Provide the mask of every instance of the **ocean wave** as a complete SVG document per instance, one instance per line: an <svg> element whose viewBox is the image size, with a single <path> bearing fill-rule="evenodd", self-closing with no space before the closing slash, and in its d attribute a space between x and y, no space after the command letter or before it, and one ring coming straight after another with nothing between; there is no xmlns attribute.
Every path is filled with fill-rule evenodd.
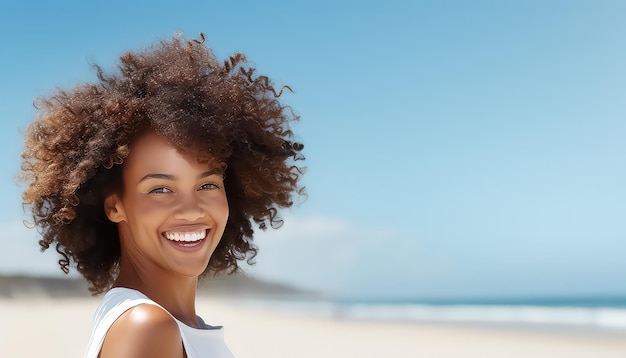
<svg viewBox="0 0 626 358"><path fill-rule="evenodd" d="M432 305L410 304L394 305L384 304L380 305L374 304L354 304L342 306L341 310L343 316L361 319L430 321L453 322L540 324L586 326L626 329L626 309L610 308L553 307L530 306L478 305Z"/></svg>
<svg viewBox="0 0 626 358"><path fill-rule="evenodd" d="M250 301L246 303L274 310L288 311L317 316L323 316L328 318L385 321L383 320L425 322L466 323L489 323L522 325L526 324L547 326L552 325L588 328L596 328L626 331L626 308L604 307L548 306L520 305L492 305L454 304L440 305L405 303L398 304L380 303L352 303L324 301L264 301Z"/></svg>

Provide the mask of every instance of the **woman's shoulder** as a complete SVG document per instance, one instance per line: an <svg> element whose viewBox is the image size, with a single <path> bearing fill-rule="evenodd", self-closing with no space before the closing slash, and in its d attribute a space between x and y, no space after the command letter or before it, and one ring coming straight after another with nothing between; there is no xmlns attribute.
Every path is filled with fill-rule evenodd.
<svg viewBox="0 0 626 358"><path fill-rule="evenodd" d="M112 324L107 333L100 354L100 358L114 357L118 358L129 357L183 357L183 345L178 325L172 316L160 306L145 303L134 306L126 311Z"/></svg>
<svg viewBox="0 0 626 358"><path fill-rule="evenodd" d="M179 329L176 321L166 310L139 291L133 289L117 287L108 291L102 298L95 315L92 333L86 356L87 358L104 357L182 357L182 343Z"/></svg>

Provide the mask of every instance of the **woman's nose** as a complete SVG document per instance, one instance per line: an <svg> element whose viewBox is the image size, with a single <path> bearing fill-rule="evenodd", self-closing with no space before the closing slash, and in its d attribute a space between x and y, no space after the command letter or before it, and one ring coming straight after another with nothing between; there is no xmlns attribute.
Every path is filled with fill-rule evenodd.
<svg viewBox="0 0 626 358"><path fill-rule="evenodd" d="M205 212L198 199L195 195L187 195L183 197L182 196L181 201L178 205L176 210L174 213L174 219L179 220L194 221L204 216Z"/></svg>

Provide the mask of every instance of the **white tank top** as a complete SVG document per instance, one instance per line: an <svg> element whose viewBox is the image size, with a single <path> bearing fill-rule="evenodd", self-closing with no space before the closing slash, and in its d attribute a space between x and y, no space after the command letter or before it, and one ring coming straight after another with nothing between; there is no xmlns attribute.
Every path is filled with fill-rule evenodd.
<svg viewBox="0 0 626 358"><path fill-rule="evenodd" d="M110 290L103 297L95 313L93 323L91 336L84 358L97 358L103 345L104 339L109 329L116 320L118 318L129 309L140 304L151 304L165 309L140 292L132 289L118 287ZM207 329L198 329L190 327L179 321L172 316L175 320L179 328L187 358L233 358L234 356L227 347L224 340L224 332L223 327L207 327ZM204 325L203 321L198 317L202 325Z"/></svg>

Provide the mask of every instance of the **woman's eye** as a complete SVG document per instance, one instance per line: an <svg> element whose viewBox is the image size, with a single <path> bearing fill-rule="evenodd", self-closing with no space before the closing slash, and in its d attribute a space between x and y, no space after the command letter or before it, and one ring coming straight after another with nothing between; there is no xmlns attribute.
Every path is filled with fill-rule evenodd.
<svg viewBox="0 0 626 358"><path fill-rule="evenodd" d="M165 187L158 187L149 191L150 194L159 194L170 193L173 192L169 189Z"/></svg>
<svg viewBox="0 0 626 358"><path fill-rule="evenodd" d="M199 188L199 190L208 190L219 189L219 187L217 184L213 183L204 183L206 184L202 184Z"/></svg>

